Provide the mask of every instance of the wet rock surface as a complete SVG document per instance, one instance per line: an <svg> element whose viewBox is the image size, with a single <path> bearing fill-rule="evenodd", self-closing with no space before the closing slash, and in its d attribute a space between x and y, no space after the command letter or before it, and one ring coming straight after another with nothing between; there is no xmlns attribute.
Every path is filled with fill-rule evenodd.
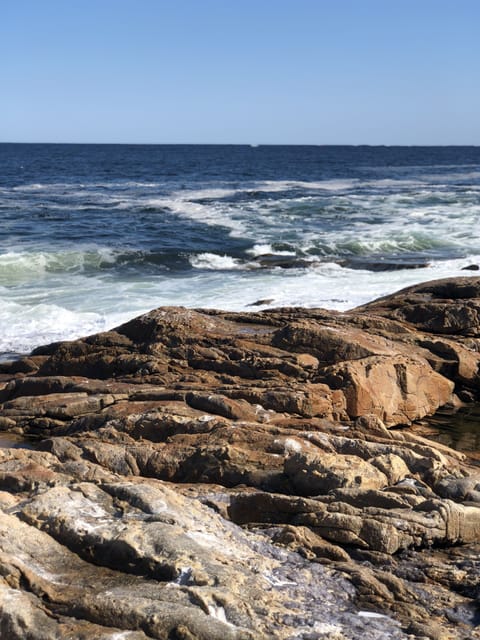
<svg viewBox="0 0 480 640"><path fill-rule="evenodd" d="M282 309L245 313L160 308L108 332L80 340L41 347L24 360L0 364L0 638L247 639L327 639L480 638L480 467L464 454L424 438L408 425L445 406L458 407L461 398L479 398L480 278L467 277L418 285L345 314L317 309Z"/></svg>

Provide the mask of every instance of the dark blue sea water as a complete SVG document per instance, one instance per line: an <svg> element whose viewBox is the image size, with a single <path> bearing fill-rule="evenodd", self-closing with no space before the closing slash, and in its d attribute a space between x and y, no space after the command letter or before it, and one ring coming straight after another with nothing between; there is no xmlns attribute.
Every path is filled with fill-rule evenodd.
<svg viewBox="0 0 480 640"><path fill-rule="evenodd" d="M469 274L461 268L480 263L480 147L392 147L100 145L0 144L0 352L24 352L42 343L103 330L151 308L166 305L244 309L260 299L270 301L262 306L299 305L346 309L412 283L450 275Z"/></svg>

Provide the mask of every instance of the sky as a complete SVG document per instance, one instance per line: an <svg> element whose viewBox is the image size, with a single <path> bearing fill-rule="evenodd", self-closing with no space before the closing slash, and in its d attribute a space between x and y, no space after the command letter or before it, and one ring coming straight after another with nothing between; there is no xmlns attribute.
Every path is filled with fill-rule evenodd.
<svg viewBox="0 0 480 640"><path fill-rule="evenodd" d="M480 145L480 1L473 0L0 0L0 142L17 142L291 144Z"/></svg>

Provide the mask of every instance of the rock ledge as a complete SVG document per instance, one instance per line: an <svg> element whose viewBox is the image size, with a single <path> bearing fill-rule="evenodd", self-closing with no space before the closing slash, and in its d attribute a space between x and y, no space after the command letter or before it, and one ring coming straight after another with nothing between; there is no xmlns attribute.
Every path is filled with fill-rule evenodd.
<svg viewBox="0 0 480 640"><path fill-rule="evenodd" d="M412 287L346 313L291 308L245 313L160 307L109 332L43 347L17 362L0 364L0 427L9 445L0 450L0 638L17 639L109 638L191 640L290 639L480 638L480 471L466 456L420 437L409 425L443 407L479 400L480 326L480 277L436 281Z"/></svg>

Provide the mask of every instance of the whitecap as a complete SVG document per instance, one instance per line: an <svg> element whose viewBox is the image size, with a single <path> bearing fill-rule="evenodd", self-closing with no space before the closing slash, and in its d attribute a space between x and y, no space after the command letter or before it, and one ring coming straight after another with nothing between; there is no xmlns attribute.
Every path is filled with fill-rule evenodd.
<svg viewBox="0 0 480 640"><path fill-rule="evenodd" d="M280 256L293 256L297 255L294 252L285 250L276 250L271 244L267 243L256 244L245 252L255 257L259 257L263 255L274 254Z"/></svg>
<svg viewBox="0 0 480 640"><path fill-rule="evenodd" d="M196 269L221 270L228 270L241 269L242 265L239 260L227 255L220 255L208 252L189 256L189 263Z"/></svg>

